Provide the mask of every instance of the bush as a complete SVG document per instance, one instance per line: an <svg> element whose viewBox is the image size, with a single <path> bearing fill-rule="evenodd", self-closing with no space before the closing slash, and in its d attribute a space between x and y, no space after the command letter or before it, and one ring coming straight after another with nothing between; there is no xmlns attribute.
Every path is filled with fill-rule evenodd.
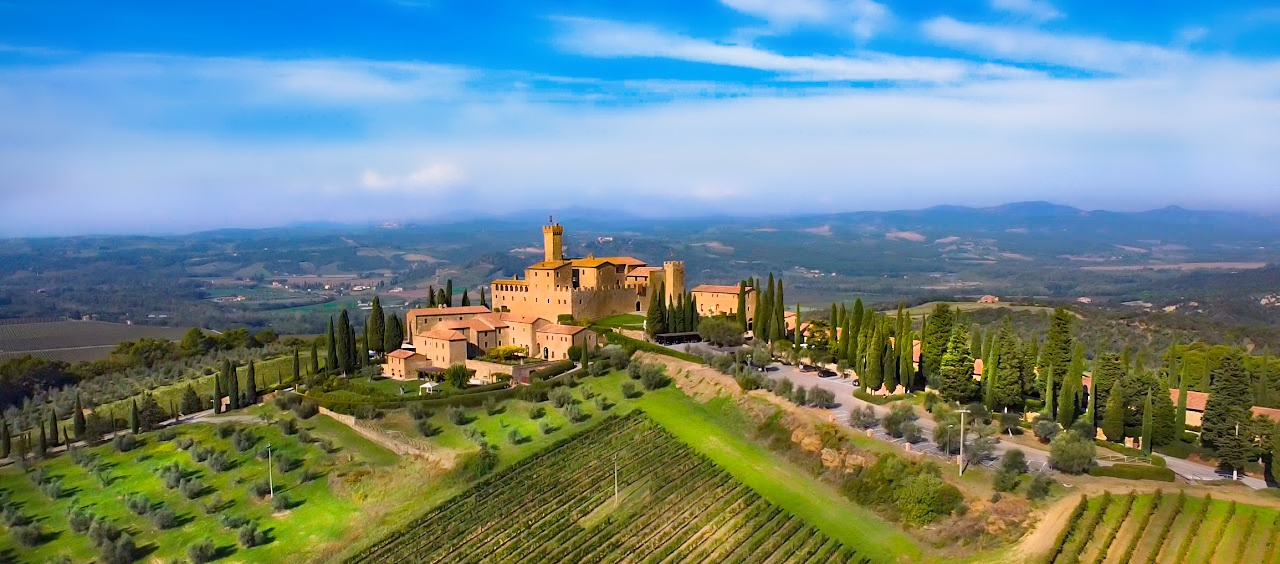
<svg viewBox="0 0 1280 564"><path fill-rule="evenodd" d="M602 412L610 409L612 405L604 396L595 397L594 403L597 409Z"/></svg>
<svg viewBox="0 0 1280 564"><path fill-rule="evenodd" d="M1081 474L1093 466L1095 457L1093 441L1082 437L1074 433L1063 433L1058 435L1050 442L1050 456L1049 461L1050 465L1057 469L1070 474Z"/></svg>
<svg viewBox="0 0 1280 564"><path fill-rule="evenodd" d="M905 522L916 525L926 525L957 510L963 502L963 496L958 489L933 474L923 473L904 480L901 487L896 494L896 504Z"/></svg>
<svg viewBox="0 0 1280 564"><path fill-rule="evenodd" d="M815 386L810 394L809 400L810 404L817 408L828 409L835 405L835 396L833 392Z"/></svg>
<svg viewBox="0 0 1280 564"><path fill-rule="evenodd" d="M530 382L547 380L565 373L572 369L577 365L571 360L563 360L547 366L533 371L530 375Z"/></svg>
<svg viewBox="0 0 1280 564"><path fill-rule="evenodd" d="M566 405L563 411L566 418L573 422L578 422L585 419L585 414L583 414L579 405L580 404L573 403Z"/></svg>
<svg viewBox="0 0 1280 564"><path fill-rule="evenodd" d="M875 410L870 406L865 406L861 407L853 407L850 412L849 417L849 422L850 426L860 429L869 429L874 427L878 424L879 420L875 414Z"/></svg>
<svg viewBox="0 0 1280 564"><path fill-rule="evenodd" d="M244 429L240 429L235 431L232 437L232 444L237 452L245 452L251 449L256 444L257 440L250 431Z"/></svg>
<svg viewBox="0 0 1280 564"><path fill-rule="evenodd" d="M151 513L151 519L156 526L161 529L168 529L177 526L178 522L177 515L170 509L165 507L156 510Z"/></svg>
<svg viewBox="0 0 1280 564"><path fill-rule="evenodd" d="M305 420L309 419L319 413L319 406L316 402L309 400L302 400L293 407L294 414L299 418Z"/></svg>
<svg viewBox="0 0 1280 564"><path fill-rule="evenodd" d="M210 455L206 461L208 467L215 472L222 472L233 467L233 462L224 452L215 452Z"/></svg>
<svg viewBox="0 0 1280 564"><path fill-rule="evenodd" d="M30 524L11 527L9 532L19 544L26 548L30 548L40 544L43 537L43 532L40 524Z"/></svg>
<svg viewBox="0 0 1280 564"><path fill-rule="evenodd" d="M655 390L666 386L670 381L666 374L666 369L664 365L656 364L646 365L641 377L641 384L647 390Z"/></svg>
<svg viewBox="0 0 1280 564"><path fill-rule="evenodd" d="M541 433L545 435L550 434L555 431L554 427L546 421L539 421L539 429Z"/></svg>
<svg viewBox="0 0 1280 564"><path fill-rule="evenodd" d="M282 419L277 423L277 427L286 435L293 435L297 434L299 430L296 419L287 417Z"/></svg>
<svg viewBox="0 0 1280 564"><path fill-rule="evenodd" d="M997 492L1010 492L1016 489L1020 478L1020 474L1001 469L994 474L993 481L993 489Z"/></svg>
<svg viewBox="0 0 1280 564"><path fill-rule="evenodd" d="M210 457L213 452L211 448L203 447L197 445L190 449L190 453L194 461L199 462L204 462Z"/></svg>
<svg viewBox="0 0 1280 564"><path fill-rule="evenodd" d="M282 493L274 496L272 500L272 508L276 511L282 511L290 509L294 506L293 501L286 495Z"/></svg>
<svg viewBox="0 0 1280 564"><path fill-rule="evenodd" d="M234 435L239 429L235 423L227 422L219 424L216 428L219 438L225 439Z"/></svg>
<svg viewBox="0 0 1280 564"><path fill-rule="evenodd" d="M267 536L265 531L260 531L255 522L249 522L240 528L238 534L239 543L246 548L250 548L267 543Z"/></svg>
<svg viewBox="0 0 1280 564"><path fill-rule="evenodd" d="M452 406L446 409L446 417L453 425L464 425L469 421L464 408Z"/></svg>
<svg viewBox="0 0 1280 564"><path fill-rule="evenodd" d="M372 405L359 405L354 410L353 414L356 418L364 420L373 420L380 419L384 416L383 412Z"/></svg>
<svg viewBox="0 0 1280 564"><path fill-rule="evenodd" d="M516 429L512 429L508 434L508 440L510 444L514 445L518 445L525 441L525 437Z"/></svg>
<svg viewBox="0 0 1280 564"><path fill-rule="evenodd" d="M88 530L97 517L86 508L73 508L68 511L67 521L71 530L76 533L83 533Z"/></svg>
<svg viewBox="0 0 1280 564"><path fill-rule="evenodd" d="M60 479L51 479L40 485L39 490L52 500L56 500L63 496L64 488Z"/></svg>
<svg viewBox="0 0 1280 564"><path fill-rule="evenodd" d="M568 390L564 388L554 388L549 394L549 398L552 404L557 408L563 408L572 403L573 399L572 393Z"/></svg>
<svg viewBox="0 0 1280 564"><path fill-rule="evenodd" d="M140 555L137 547L130 535L121 533L119 537L112 541L104 543L100 547L102 554L103 561L107 564L129 564L137 560Z"/></svg>
<svg viewBox="0 0 1280 564"><path fill-rule="evenodd" d="M272 492L268 481L264 479L265 480L260 480L251 484L249 490L255 497L264 498Z"/></svg>
<svg viewBox="0 0 1280 564"><path fill-rule="evenodd" d="M217 551L214 544L211 540L205 539L192 544L188 549L188 557L193 564L205 564L214 560L217 556ZM277 400L281 399L277 396Z"/></svg>
<svg viewBox="0 0 1280 564"><path fill-rule="evenodd" d="M677 351L655 344L631 338L616 332L605 333L606 341L612 344L617 344L629 349L655 353L699 364L702 364L702 359L694 355Z"/></svg>
<svg viewBox="0 0 1280 564"><path fill-rule="evenodd" d="M1061 428L1056 422L1051 419L1043 418L1039 418L1033 425L1033 431L1036 437L1043 443L1049 443L1057 436L1061 433Z"/></svg>
<svg viewBox="0 0 1280 564"><path fill-rule="evenodd" d="M418 403L409 404L408 412L414 420L420 420L429 419L434 413L425 405Z"/></svg>
<svg viewBox="0 0 1280 564"><path fill-rule="evenodd" d="M916 416L911 406L906 404L895 404L885 416L882 420L882 426L892 437L899 438L903 436L902 429L902 425L915 420Z"/></svg>
<svg viewBox="0 0 1280 564"><path fill-rule="evenodd" d="M133 512L138 515L144 515L151 511L152 507L152 503L150 499L144 495L140 494L133 494L125 498L125 505Z"/></svg>
<svg viewBox="0 0 1280 564"><path fill-rule="evenodd" d="M27 524L29 520L25 515L20 512L17 506L13 504L5 505L0 515L7 527L13 527Z"/></svg>
<svg viewBox="0 0 1280 564"><path fill-rule="evenodd" d="M225 527L231 529L238 529L248 524L249 520L246 517L227 514L223 514L219 519L219 522Z"/></svg>
<svg viewBox="0 0 1280 564"><path fill-rule="evenodd" d="M178 434L177 428L170 427L166 427L157 432L157 436L159 440L164 441L170 441L176 438Z"/></svg>
<svg viewBox="0 0 1280 564"><path fill-rule="evenodd" d="M1037 474L1032 480L1028 487L1026 495L1029 500L1036 501L1044 498L1049 494L1053 481L1050 477L1044 474Z"/></svg>
<svg viewBox="0 0 1280 564"><path fill-rule="evenodd" d="M111 442L113 446L117 451L122 453L131 451L139 446L139 440L132 434L121 433L116 435Z"/></svg>
<svg viewBox="0 0 1280 564"><path fill-rule="evenodd" d="M638 397L640 393L632 382L625 382L621 384L621 392L624 397L628 399L632 399Z"/></svg>
<svg viewBox="0 0 1280 564"><path fill-rule="evenodd" d="M187 450L191 448L194 444L194 440L188 437L183 437L178 439L176 443L177 447L181 450Z"/></svg>
<svg viewBox="0 0 1280 564"><path fill-rule="evenodd" d="M440 428L434 425L428 419L420 419L415 421L415 429L424 437L433 437L441 432Z"/></svg>
<svg viewBox="0 0 1280 564"><path fill-rule="evenodd" d="M544 416L546 411L542 406L536 406L531 408L529 414L530 419L534 420L539 419Z"/></svg>
<svg viewBox="0 0 1280 564"><path fill-rule="evenodd" d="M1165 467L1150 466L1146 465L1118 463L1110 466L1097 466L1089 468L1088 473L1092 476L1103 476L1134 480L1150 480L1170 482L1175 481L1175 474L1172 470Z"/></svg>
<svg viewBox="0 0 1280 564"><path fill-rule="evenodd" d="M158 474L162 479L167 489L175 489L179 487L183 478L184 472L177 463L174 463L161 468Z"/></svg>
<svg viewBox="0 0 1280 564"><path fill-rule="evenodd" d="M479 452L462 458L457 467L456 476L465 481L470 481L477 480L492 472L497 466L499 461L497 455L491 450L487 448L482 448Z"/></svg>
<svg viewBox="0 0 1280 564"><path fill-rule="evenodd" d="M901 437L906 441L910 443L916 443L923 439L923 430L921 426L913 421L904 422L900 427Z"/></svg>
<svg viewBox="0 0 1280 564"><path fill-rule="evenodd" d="M186 499L195 499L201 496L205 490L204 484L195 478L190 478L188 479L183 479L180 484L178 489Z"/></svg>

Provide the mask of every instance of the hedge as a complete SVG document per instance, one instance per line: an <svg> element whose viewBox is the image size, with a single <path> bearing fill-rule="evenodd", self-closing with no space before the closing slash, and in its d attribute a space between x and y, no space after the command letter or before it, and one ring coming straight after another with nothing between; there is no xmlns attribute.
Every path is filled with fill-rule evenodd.
<svg viewBox="0 0 1280 564"><path fill-rule="evenodd" d="M541 380L546 380L564 373L572 369L577 365L571 360L562 360L551 365L540 369L534 370L530 375L530 381Z"/></svg>
<svg viewBox="0 0 1280 564"><path fill-rule="evenodd" d="M356 409L362 406L371 406L378 409L395 409L405 407L411 403L432 408L440 408L452 406L473 407L481 405L487 400L492 399L496 402L512 398L518 395L523 386L511 387L504 383L473 388L466 392L457 392L447 395L419 396L405 396L393 398L371 398L367 401L343 400L326 397L322 394L309 391L305 396L315 401L321 406L336 412L346 414L353 414ZM573 370L542 382L552 387L559 386L570 377L578 374L582 370Z"/></svg>
<svg viewBox="0 0 1280 564"><path fill-rule="evenodd" d="M1170 482L1175 481L1175 475L1173 471L1165 467L1152 466L1135 464L1115 464L1110 466L1097 466L1090 468L1088 473L1092 476L1100 476L1136 480L1152 480Z"/></svg>
<svg viewBox="0 0 1280 564"><path fill-rule="evenodd" d="M606 340L610 343L633 348L637 350L659 354L699 364L704 364L703 359L694 355L674 350L655 344L628 337L619 333L613 332L605 334Z"/></svg>
<svg viewBox="0 0 1280 564"><path fill-rule="evenodd" d="M876 405L883 406L889 403L910 398L912 394L896 394L884 396L876 396L861 390L854 390L853 395L859 399Z"/></svg>
<svg viewBox="0 0 1280 564"><path fill-rule="evenodd" d="M1095 443L1099 446L1127 456L1138 458L1148 458L1152 465L1164 467L1166 463L1164 459L1156 454L1146 455L1140 450L1129 447L1121 444L1103 440L1095 439Z"/></svg>

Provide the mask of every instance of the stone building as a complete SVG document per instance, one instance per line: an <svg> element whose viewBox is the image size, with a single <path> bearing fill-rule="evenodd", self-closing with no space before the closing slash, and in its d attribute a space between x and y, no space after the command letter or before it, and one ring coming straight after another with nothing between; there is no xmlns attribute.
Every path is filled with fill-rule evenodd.
<svg viewBox="0 0 1280 564"><path fill-rule="evenodd" d="M694 287L691 291L692 296L696 301L699 316L708 317L722 315L733 317L737 314L739 295L741 288L737 285L711 285L705 284ZM746 287L745 305L747 325L745 329L750 330L753 325L755 309L755 288Z"/></svg>

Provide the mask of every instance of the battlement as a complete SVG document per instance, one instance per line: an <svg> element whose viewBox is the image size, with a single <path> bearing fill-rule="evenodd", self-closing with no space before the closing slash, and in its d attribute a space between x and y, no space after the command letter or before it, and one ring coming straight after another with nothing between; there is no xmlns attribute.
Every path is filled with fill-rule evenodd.
<svg viewBox="0 0 1280 564"><path fill-rule="evenodd" d="M562 235L564 231L563 226L557 223L556 224L543 226L542 229L544 234L549 234Z"/></svg>

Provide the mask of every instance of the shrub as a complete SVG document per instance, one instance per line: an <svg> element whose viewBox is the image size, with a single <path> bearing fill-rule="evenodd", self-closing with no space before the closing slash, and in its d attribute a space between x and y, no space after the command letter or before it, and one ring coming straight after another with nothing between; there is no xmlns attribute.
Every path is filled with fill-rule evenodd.
<svg viewBox="0 0 1280 564"><path fill-rule="evenodd" d="M122 453L131 451L139 446L139 441L134 435L122 433L116 435L111 442L113 446L117 451Z"/></svg>
<svg viewBox="0 0 1280 564"><path fill-rule="evenodd" d="M217 550L212 540L204 539L189 546L187 553L189 558L193 564L205 564L214 560L217 556ZM277 397L278 402L281 397Z"/></svg>
<svg viewBox="0 0 1280 564"><path fill-rule="evenodd" d="M414 420L419 420L428 419L434 414L427 406L420 403L414 403L409 405L408 412Z"/></svg>
<svg viewBox="0 0 1280 564"><path fill-rule="evenodd" d="M415 422L415 429L424 437L431 437L440 433L441 429L433 424L427 419L420 419Z"/></svg>
<svg viewBox="0 0 1280 564"><path fill-rule="evenodd" d="M1028 472L1028 467L1025 453L1020 449L1014 448L1005 452L1001 459L999 468L1017 474Z"/></svg>
<svg viewBox="0 0 1280 564"><path fill-rule="evenodd" d="M245 452L251 449L256 443L256 439L250 431L244 429L240 429L235 431L232 437L232 444L237 452Z"/></svg>
<svg viewBox="0 0 1280 564"><path fill-rule="evenodd" d="M621 392L625 398L632 399L638 397L640 394L633 383L629 382L625 382L621 384Z"/></svg>
<svg viewBox="0 0 1280 564"><path fill-rule="evenodd" d="M168 529L178 525L178 519L175 513L170 509L165 507L156 510L151 513L151 519L156 526L161 529Z"/></svg>
<svg viewBox="0 0 1280 564"><path fill-rule="evenodd" d="M829 390L823 389L815 386L811 392L809 400L812 405L819 408L828 409L835 405L835 394Z"/></svg>
<svg viewBox="0 0 1280 564"><path fill-rule="evenodd" d="M571 360L562 360L546 367L533 371L530 375L530 381L541 381L549 379L567 372L575 367L575 363Z"/></svg>
<svg viewBox="0 0 1280 564"><path fill-rule="evenodd" d="M852 427L860 429L869 429L875 427L880 420L876 417L874 409L870 406L864 406L862 407L853 407L850 412L849 417L849 423Z"/></svg>
<svg viewBox="0 0 1280 564"><path fill-rule="evenodd" d="M205 485L193 477L189 479L183 479L179 486L179 490L186 499L195 499L201 496L205 490Z"/></svg>
<svg viewBox="0 0 1280 564"><path fill-rule="evenodd" d="M297 434L299 430L296 419L292 418L283 418L277 423L277 427L286 435L293 435Z"/></svg>
<svg viewBox="0 0 1280 564"><path fill-rule="evenodd" d="M238 529L249 523L248 519L242 516L238 516L227 514L220 515L219 522L225 527L231 529Z"/></svg>
<svg viewBox="0 0 1280 564"><path fill-rule="evenodd" d="M233 467L233 461L224 453L220 452L216 452L208 456L206 463L209 468L215 472L222 472Z"/></svg>
<svg viewBox="0 0 1280 564"><path fill-rule="evenodd" d="M1028 499L1035 501L1045 498L1049 494L1053 481L1050 477L1044 474L1037 474L1032 480L1028 487L1026 495Z"/></svg>
<svg viewBox="0 0 1280 564"><path fill-rule="evenodd" d="M158 439L162 441L170 441L174 439L178 436L178 430L172 427L165 427L160 430L157 434Z"/></svg>
<svg viewBox="0 0 1280 564"><path fill-rule="evenodd" d="M279 453L274 458L275 466L280 471L286 473L290 472L298 468L302 463L302 461L286 453Z"/></svg>
<svg viewBox="0 0 1280 564"><path fill-rule="evenodd" d="M56 500L63 496L64 488L60 479L51 479L40 485L39 490L52 500Z"/></svg>
<svg viewBox="0 0 1280 564"><path fill-rule="evenodd" d="M264 498L271 493L270 485L268 481L264 479L255 482L251 484L249 490L255 497Z"/></svg>
<svg viewBox="0 0 1280 564"><path fill-rule="evenodd" d="M549 399L556 408L563 408L573 402L573 397L571 392L564 388L554 388L549 394Z"/></svg>
<svg viewBox="0 0 1280 564"><path fill-rule="evenodd" d="M272 508L276 511L283 511L292 508L294 505L291 499L286 495L282 493L274 496L272 500Z"/></svg>
<svg viewBox="0 0 1280 564"><path fill-rule="evenodd" d="M1118 463L1110 466L1096 466L1088 469L1088 473L1093 476L1103 476L1134 480L1152 480L1170 482L1176 481L1174 471L1165 467L1150 466L1146 465Z"/></svg>
<svg viewBox="0 0 1280 564"><path fill-rule="evenodd" d="M249 522L240 528L238 534L239 543L246 548L250 548L267 543L267 536L265 532L258 529L257 525L253 522Z"/></svg>
<svg viewBox="0 0 1280 564"><path fill-rule="evenodd" d="M508 440L510 444L515 445L521 444L525 439L523 435L516 429L512 429L508 434Z"/></svg>
<svg viewBox="0 0 1280 564"><path fill-rule="evenodd" d="M1020 474L1001 469L994 474L993 481L993 489L997 492L1010 492L1016 489L1019 482Z"/></svg>
<svg viewBox="0 0 1280 564"><path fill-rule="evenodd" d="M901 437L906 441L910 443L916 443L923 439L923 430L921 426L913 421L904 422L900 427Z"/></svg>
<svg viewBox="0 0 1280 564"><path fill-rule="evenodd" d="M539 429L541 433L545 435L550 434L555 431L555 428L546 421L539 421Z"/></svg>
<svg viewBox="0 0 1280 564"><path fill-rule="evenodd" d="M96 516L86 508L73 508L69 509L67 518L70 529L76 533L83 533L88 530L96 518Z"/></svg>
<svg viewBox="0 0 1280 564"><path fill-rule="evenodd" d="M923 396L922 404L925 409L931 413L932 413L934 408L940 401L940 397L933 391L927 391Z"/></svg>
<svg viewBox="0 0 1280 564"><path fill-rule="evenodd" d="M151 511L152 507L152 501L144 495L140 494L133 494L125 498L125 505L133 512L138 515L144 515Z"/></svg>
<svg viewBox="0 0 1280 564"><path fill-rule="evenodd" d="M903 436L902 425L915 420L916 416L911 406L907 404L895 404L884 417L881 422L885 430L892 436L899 439Z"/></svg>
<svg viewBox="0 0 1280 564"><path fill-rule="evenodd" d="M582 390L581 395L584 401L590 400L596 396L595 392L587 387L586 389Z"/></svg>
<svg viewBox="0 0 1280 564"><path fill-rule="evenodd" d="M219 437L224 439L230 437L239 430L238 429L237 425L233 423L228 422L219 424L216 428Z"/></svg>
<svg viewBox="0 0 1280 564"><path fill-rule="evenodd" d="M302 400L293 407L294 414L300 419L307 420L319 413L319 406L316 402L309 400Z"/></svg>
<svg viewBox="0 0 1280 564"><path fill-rule="evenodd" d="M353 415L358 419L369 420L381 419L384 415L382 411L371 405L360 405L355 408Z"/></svg>
<svg viewBox="0 0 1280 564"><path fill-rule="evenodd" d="M1056 422L1051 419L1043 418L1038 418L1033 425L1033 431L1036 437L1043 443L1050 443L1054 438L1060 434L1061 428Z"/></svg>
<svg viewBox="0 0 1280 564"><path fill-rule="evenodd" d="M483 447L487 447L487 441L483 433L474 427L463 427L462 430L463 434L470 440L479 446Z"/></svg>
<svg viewBox="0 0 1280 564"><path fill-rule="evenodd" d="M137 560L140 555L137 547L130 535L121 533L120 536L113 541L107 542L100 546L103 560L106 564L128 564Z"/></svg>
<svg viewBox="0 0 1280 564"><path fill-rule="evenodd" d="M585 419L585 414L583 414L579 405L575 403L567 404L563 410L566 418L573 422L578 422Z"/></svg>
<svg viewBox="0 0 1280 564"><path fill-rule="evenodd" d="M923 473L904 480L896 495L897 506L906 522L916 525L930 524L939 518L950 514L963 504L963 496L958 489L932 474Z"/></svg>
<svg viewBox="0 0 1280 564"><path fill-rule="evenodd" d="M776 384L773 390L775 394L786 399L792 397L794 387L794 383L789 379L785 378Z"/></svg>
<svg viewBox="0 0 1280 564"><path fill-rule="evenodd" d="M160 469L159 474L163 481L167 489L175 489L179 487L182 481L184 473L180 466L175 463L165 466Z"/></svg>
<svg viewBox="0 0 1280 564"><path fill-rule="evenodd" d="M24 525L28 523L28 519L25 515L21 513L16 505L10 504L5 506L0 514L1 515L6 526L11 527Z"/></svg>
<svg viewBox="0 0 1280 564"><path fill-rule="evenodd" d="M546 411L542 406L536 406L530 409L529 417L534 420L539 419L544 416Z"/></svg>
<svg viewBox="0 0 1280 564"><path fill-rule="evenodd" d="M1050 443L1050 465L1057 469L1070 474L1079 474L1084 472L1094 464L1094 444L1092 440L1081 437L1074 433L1063 433L1056 436Z"/></svg>
<svg viewBox="0 0 1280 564"><path fill-rule="evenodd" d="M190 451L192 458L197 462L204 462L210 457L213 452L211 448L198 446L194 446Z"/></svg>
<svg viewBox="0 0 1280 564"><path fill-rule="evenodd" d="M599 411L605 411L609 410L612 406L604 396L600 396L595 398L594 404Z"/></svg>
<svg viewBox="0 0 1280 564"><path fill-rule="evenodd" d="M468 421L465 409L460 407L452 406L446 409L446 417L453 425L465 425Z"/></svg>
<svg viewBox="0 0 1280 564"><path fill-rule="evenodd" d="M1096 428L1087 421L1082 418L1073 423L1069 431L1075 432L1081 436L1092 439L1096 436Z"/></svg>
<svg viewBox="0 0 1280 564"><path fill-rule="evenodd" d="M1013 435L1022 433L1022 429L1020 425L1022 418L1016 413L1008 412L999 414L997 421L999 429L1002 434L1006 434Z"/></svg>
<svg viewBox="0 0 1280 564"><path fill-rule="evenodd" d="M641 384L647 390L655 390L666 386L670 381L665 372L665 366L658 364L646 365L641 378Z"/></svg>
<svg viewBox="0 0 1280 564"><path fill-rule="evenodd" d="M26 548L30 548L40 544L43 537L43 532L40 524L30 524L11 527L9 532L19 544Z"/></svg>

